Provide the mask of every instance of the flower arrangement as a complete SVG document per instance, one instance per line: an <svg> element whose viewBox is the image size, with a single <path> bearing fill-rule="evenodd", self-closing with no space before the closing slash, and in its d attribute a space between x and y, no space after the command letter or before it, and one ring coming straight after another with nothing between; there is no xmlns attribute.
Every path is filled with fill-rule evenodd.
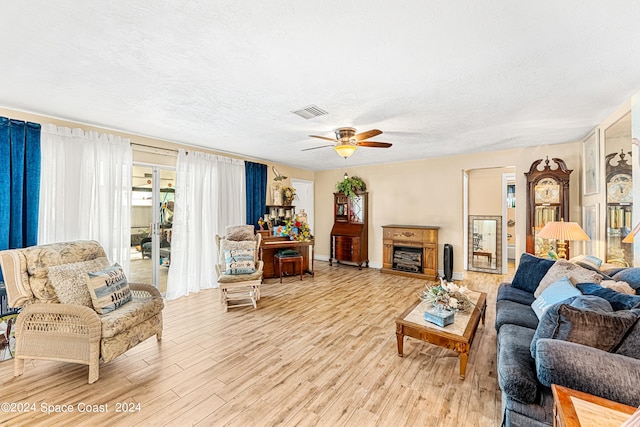
<svg viewBox="0 0 640 427"><path fill-rule="evenodd" d="M470 300L467 293L469 289L465 286L459 286L452 282L447 283L444 279L442 279L440 284L427 283L425 286L426 288L420 295L420 299L425 302L430 303L435 307L453 311L458 310L467 312L471 310L474 305Z"/></svg>
<svg viewBox="0 0 640 427"><path fill-rule="evenodd" d="M284 228L282 234L289 236L290 240L303 241L309 241L312 237L309 225L306 223L295 220L290 220L285 222Z"/></svg>
<svg viewBox="0 0 640 427"><path fill-rule="evenodd" d="M295 188L287 186L282 188L283 200L283 204L287 205L291 205L291 204L294 199L296 195Z"/></svg>

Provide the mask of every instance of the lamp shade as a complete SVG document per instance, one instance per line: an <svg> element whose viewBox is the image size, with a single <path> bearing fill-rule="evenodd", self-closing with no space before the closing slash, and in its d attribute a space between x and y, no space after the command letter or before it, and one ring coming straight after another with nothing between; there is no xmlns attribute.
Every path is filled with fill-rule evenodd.
<svg viewBox="0 0 640 427"><path fill-rule="evenodd" d="M638 223L627 235L622 241L622 243L634 243L634 239L636 234L640 231L640 223Z"/></svg>
<svg viewBox="0 0 640 427"><path fill-rule="evenodd" d="M537 235L539 237L546 239L552 239L564 241L589 241L590 239L577 222L552 221L547 223Z"/></svg>
<svg viewBox="0 0 640 427"><path fill-rule="evenodd" d="M334 147L334 149L341 157L345 158L345 159L349 157L356 151L357 147L356 145L344 144L342 145L338 145Z"/></svg>

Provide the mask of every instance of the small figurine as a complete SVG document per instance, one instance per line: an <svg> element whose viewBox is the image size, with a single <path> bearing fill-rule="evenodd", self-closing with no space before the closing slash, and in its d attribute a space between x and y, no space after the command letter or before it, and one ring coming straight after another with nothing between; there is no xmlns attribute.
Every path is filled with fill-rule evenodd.
<svg viewBox="0 0 640 427"><path fill-rule="evenodd" d="M264 230L263 225L264 227L265 221L263 219L263 217L259 217L258 222L258 223L260 230Z"/></svg>

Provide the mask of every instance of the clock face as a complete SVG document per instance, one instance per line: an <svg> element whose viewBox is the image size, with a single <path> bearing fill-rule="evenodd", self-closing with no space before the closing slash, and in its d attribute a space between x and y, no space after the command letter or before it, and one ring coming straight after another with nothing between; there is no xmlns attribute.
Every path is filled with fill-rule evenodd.
<svg viewBox="0 0 640 427"><path fill-rule="evenodd" d="M607 202L614 203L631 203L633 196L632 191L633 189L631 176L627 174L616 174L611 178L607 184Z"/></svg>
<svg viewBox="0 0 640 427"><path fill-rule="evenodd" d="M560 203L560 186L556 180L552 178L544 178L536 185L534 190L535 194L535 203Z"/></svg>

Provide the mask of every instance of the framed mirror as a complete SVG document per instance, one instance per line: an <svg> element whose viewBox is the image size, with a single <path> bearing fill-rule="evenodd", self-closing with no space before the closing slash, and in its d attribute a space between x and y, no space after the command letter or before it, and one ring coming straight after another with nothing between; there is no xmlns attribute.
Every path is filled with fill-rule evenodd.
<svg viewBox="0 0 640 427"><path fill-rule="evenodd" d="M470 215L468 234L469 238L468 245L468 269L474 271L498 274L502 274L502 216L484 216Z"/></svg>

